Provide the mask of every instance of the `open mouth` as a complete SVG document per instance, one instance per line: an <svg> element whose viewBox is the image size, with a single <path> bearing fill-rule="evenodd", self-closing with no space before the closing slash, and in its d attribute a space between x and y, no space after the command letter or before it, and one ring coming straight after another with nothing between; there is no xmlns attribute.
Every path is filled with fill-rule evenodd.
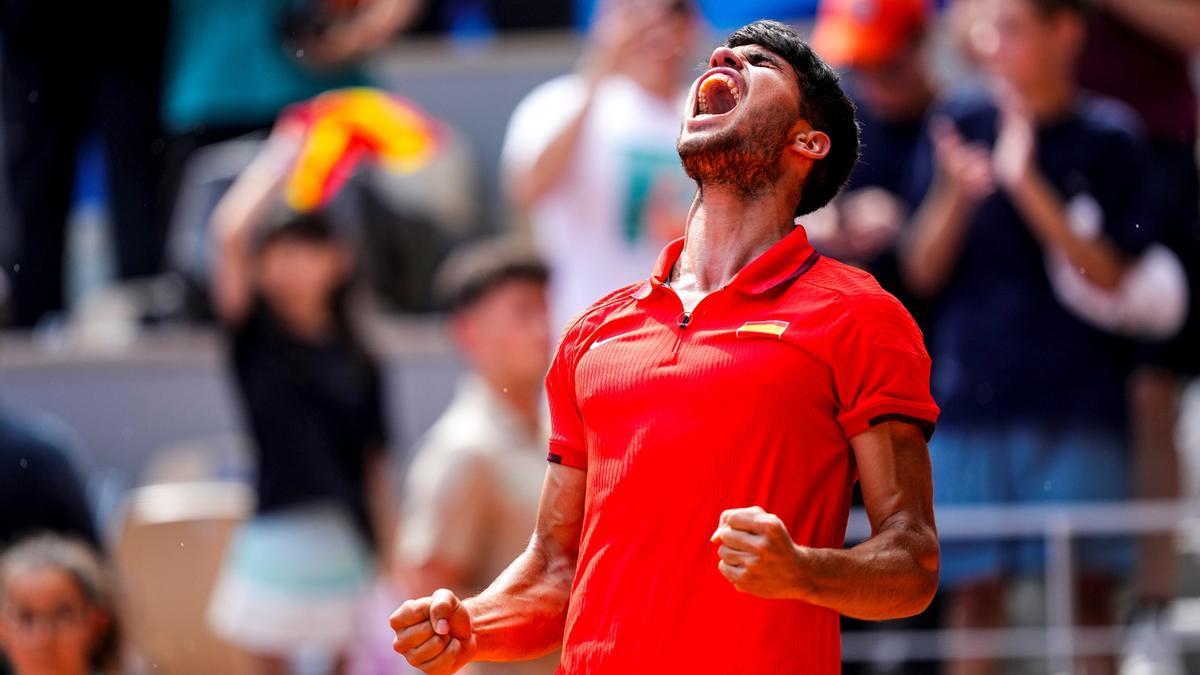
<svg viewBox="0 0 1200 675"><path fill-rule="evenodd" d="M733 110L739 102L742 95L738 80L730 74L718 71L705 76L698 85L695 106L695 116L712 115L712 116L723 115Z"/></svg>

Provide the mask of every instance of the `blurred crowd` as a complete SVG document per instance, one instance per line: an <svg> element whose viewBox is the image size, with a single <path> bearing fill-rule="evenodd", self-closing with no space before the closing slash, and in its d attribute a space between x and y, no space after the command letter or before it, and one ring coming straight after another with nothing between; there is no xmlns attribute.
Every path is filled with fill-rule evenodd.
<svg viewBox="0 0 1200 675"><path fill-rule="evenodd" d="M944 412L930 446L938 507L1057 505L1179 499L1184 469L1177 441L1183 392L1200 370L1200 182L1197 170L1198 102L1192 66L1200 45L1200 0L847 0L742 2L737 9L691 0L520 2L389 0L188 0L112 3L0 0L0 32L5 210L0 235L0 308L6 326L38 336L58 331L93 300L70 293L67 225L91 143L100 138L118 291L128 300L124 321L150 334L161 324L212 326L220 332L253 463L250 507L235 493L175 505L224 533L196 606L195 625L239 656L228 672L403 673L378 631L393 599L446 587L467 595L486 587L527 544L541 489L547 440L542 384L554 340L575 314L612 289L647 275L663 245L681 236L694 193L674 150L686 88L710 32L761 16L812 22L812 46L843 74L862 127L862 157L840 197L802 222L820 253L869 269L919 319L933 362L933 393ZM99 525L73 458L86 443L56 422L0 409L0 649L13 675L148 672L160 666L147 651L147 606L138 605L137 529L162 523L130 506L120 526ZM489 231L477 196L475 155L459 130L377 83L364 64L397 42L573 27L586 33L577 67L528 91L509 118L500 156L505 232ZM1082 626L1127 626L1123 653L1082 656L1076 672L1175 675L1186 671L1167 621L1181 582L1178 539L1166 534L1079 542L1076 620ZM434 312L465 367L450 404L414 448L396 448L387 418L384 356L363 325ZM1045 573L1046 553L1039 541L944 541L939 600L910 627L984 629L1008 626L1013 583ZM983 657L929 663L847 665L847 672L998 673L1002 663ZM552 673L555 655L526 664L473 666L471 672Z"/></svg>

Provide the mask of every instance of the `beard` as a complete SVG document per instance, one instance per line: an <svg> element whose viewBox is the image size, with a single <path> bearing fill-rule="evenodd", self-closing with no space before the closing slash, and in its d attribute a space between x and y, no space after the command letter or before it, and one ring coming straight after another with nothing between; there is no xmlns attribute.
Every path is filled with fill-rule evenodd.
<svg viewBox="0 0 1200 675"><path fill-rule="evenodd" d="M789 129L795 118L794 111L783 105L777 105L758 113L745 113L746 121L708 134L685 138L681 135L677 143L677 150L686 173L700 186L719 186L732 188L744 196L755 196L772 188L780 174L780 161L789 139Z"/></svg>

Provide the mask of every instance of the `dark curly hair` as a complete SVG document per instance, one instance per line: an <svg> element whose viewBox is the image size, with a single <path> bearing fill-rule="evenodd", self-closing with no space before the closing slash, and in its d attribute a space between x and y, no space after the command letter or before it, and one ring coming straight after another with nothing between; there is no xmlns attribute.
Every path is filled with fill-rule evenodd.
<svg viewBox="0 0 1200 675"><path fill-rule="evenodd" d="M760 46L784 58L792 67L796 74L801 95L800 116L830 137L830 151L825 158L814 163L803 187L795 215L801 216L821 208L833 199L847 180L859 156L859 128L855 115L855 106L841 88L838 74L825 63L793 29L776 21L760 20L743 27L730 34L725 43L730 48L751 45Z"/></svg>

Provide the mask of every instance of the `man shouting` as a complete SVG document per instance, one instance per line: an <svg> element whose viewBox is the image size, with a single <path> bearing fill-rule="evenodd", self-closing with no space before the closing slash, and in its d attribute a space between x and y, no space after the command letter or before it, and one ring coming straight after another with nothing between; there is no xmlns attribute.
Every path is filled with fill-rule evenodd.
<svg viewBox="0 0 1200 675"><path fill-rule="evenodd" d="M684 238L666 247L649 279L620 289L595 303L566 329L546 381L552 421L548 469L533 537L526 551L481 595L461 601L448 590L404 603L391 618L397 652L426 673L451 673L471 660L500 661L534 658L562 645L562 673L839 673L839 613L870 620L902 617L924 610L936 589L939 555L933 518L927 441L939 412L929 392L930 363L919 332L907 312L867 274L818 255L795 219L826 205L845 181L858 155L858 130L852 107L833 73L789 27L762 20L732 33L691 89L677 147L684 166L699 186ZM874 534L853 549L842 547L854 480L859 479Z"/></svg>

